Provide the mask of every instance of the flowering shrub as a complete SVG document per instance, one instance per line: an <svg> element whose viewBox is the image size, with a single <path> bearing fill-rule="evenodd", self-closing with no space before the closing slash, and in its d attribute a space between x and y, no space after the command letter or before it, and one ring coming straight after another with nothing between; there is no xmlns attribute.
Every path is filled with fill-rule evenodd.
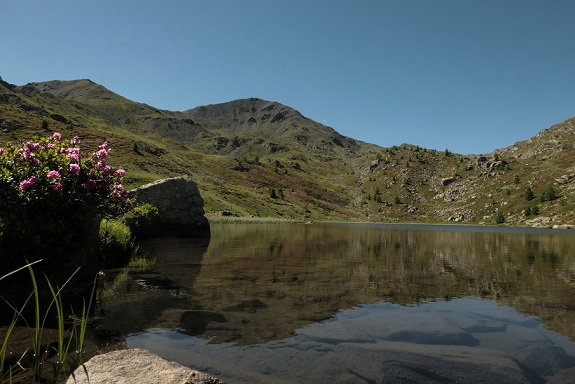
<svg viewBox="0 0 575 384"><path fill-rule="evenodd" d="M110 146L105 140L96 152L86 155L80 149L81 140L77 136L66 142L58 132L48 137L34 139L18 145L11 143L0 149L0 220L3 225L3 236L14 238L29 238L34 236L39 227L48 227L55 236L74 232L79 222L88 220L96 216L108 216L128 203L127 193L124 189L122 182L125 173L124 169L113 169L107 162Z"/></svg>

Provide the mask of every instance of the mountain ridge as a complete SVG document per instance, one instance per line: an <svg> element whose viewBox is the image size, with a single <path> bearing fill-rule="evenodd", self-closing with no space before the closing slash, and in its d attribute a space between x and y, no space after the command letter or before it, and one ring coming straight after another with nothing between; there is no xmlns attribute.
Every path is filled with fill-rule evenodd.
<svg viewBox="0 0 575 384"><path fill-rule="evenodd" d="M277 102L253 97L195 107L182 111L163 110L127 99L88 79L39 82L18 86L0 82L0 140L23 140L28 135L54 130L86 136L88 143L106 138L116 147L115 160L129 171L128 183L133 187L159 178L191 173L198 183L209 215L230 214L241 216L277 217L301 220L328 220L394 222L453 222L486 224L503 223L514 225L548 225L574 221L575 193L571 181L574 177L575 118L542 130L539 134L484 155L461 155L449 151L441 152L407 143L387 148L344 136L333 129L306 117L295 109ZM539 198L547 188L556 188L557 199L530 201L524 197L526 188L533 189Z"/></svg>

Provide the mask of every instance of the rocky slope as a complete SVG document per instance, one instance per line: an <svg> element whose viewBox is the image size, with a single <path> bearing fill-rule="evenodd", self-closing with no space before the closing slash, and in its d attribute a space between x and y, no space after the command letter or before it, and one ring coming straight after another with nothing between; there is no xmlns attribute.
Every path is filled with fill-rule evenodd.
<svg viewBox="0 0 575 384"><path fill-rule="evenodd" d="M128 170L128 182L134 187L160 178L190 174L199 185L208 215L257 216L309 220L448 222L524 225L550 225L575 222L574 164L575 120L571 119L543 130L536 136L484 155L467 155L431 150L408 144L385 148L346 137L332 129L307 118L297 111L280 103L253 98L197 107L184 111L166 111L126 99L89 80L34 82L20 87L0 81L0 143L11 140L25 140L35 134L44 134L57 130L68 136L77 135L85 137L87 145L93 145L105 138L113 144L112 160Z"/></svg>

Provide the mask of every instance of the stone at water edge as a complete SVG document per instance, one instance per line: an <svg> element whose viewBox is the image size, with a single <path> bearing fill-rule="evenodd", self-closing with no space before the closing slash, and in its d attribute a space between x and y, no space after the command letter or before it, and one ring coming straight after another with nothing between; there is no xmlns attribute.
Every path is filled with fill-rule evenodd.
<svg viewBox="0 0 575 384"><path fill-rule="evenodd" d="M191 369L174 362L170 362L144 349L135 348L109 352L104 354L95 356L83 365L77 368L73 375L68 378L66 384L155 384L159 383L166 384L225 384L223 381L203 373ZM86 377L86 370L89 376Z"/></svg>
<svg viewBox="0 0 575 384"><path fill-rule="evenodd" d="M128 192L131 199L135 198L137 202L144 203L150 203L156 207L160 216L159 222L151 230L155 235L164 234L172 234L181 236L204 237L209 237L210 233L209 223L203 210L204 204L197 185L189 176L183 176L159 180L137 188Z"/></svg>

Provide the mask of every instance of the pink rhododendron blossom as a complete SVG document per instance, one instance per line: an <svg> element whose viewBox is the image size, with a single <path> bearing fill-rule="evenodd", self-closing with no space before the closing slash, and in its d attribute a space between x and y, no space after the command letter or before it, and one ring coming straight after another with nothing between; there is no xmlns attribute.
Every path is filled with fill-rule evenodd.
<svg viewBox="0 0 575 384"><path fill-rule="evenodd" d="M32 141L29 141L24 145L31 150L36 150L40 148L40 144L36 142Z"/></svg>
<svg viewBox="0 0 575 384"><path fill-rule="evenodd" d="M24 148L26 149L19 149L18 152L23 158L30 159L34 157L34 155L30 149L28 148Z"/></svg>
<svg viewBox="0 0 575 384"><path fill-rule="evenodd" d="M100 149L100 150L96 152L97 157L101 159L107 159L108 155L108 151L105 149Z"/></svg>
<svg viewBox="0 0 575 384"><path fill-rule="evenodd" d="M19 188L24 191L28 190L31 186L31 182L30 184L29 180L24 180L19 183Z"/></svg>
<svg viewBox="0 0 575 384"><path fill-rule="evenodd" d="M52 170L47 173L47 178L50 179L56 179L60 178L60 176L59 172L55 170Z"/></svg>
<svg viewBox="0 0 575 384"><path fill-rule="evenodd" d="M81 153L80 148L63 148L64 153L66 153L66 157L72 160L73 161L77 162L81 159L80 158Z"/></svg>
<svg viewBox="0 0 575 384"><path fill-rule="evenodd" d="M80 165L76 164L77 163L72 163L71 165L70 163L70 168L69 168L71 173L77 176L80 173L81 169Z"/></svg>
<svg viewBox="0 0 575 384"><path fill-rule="evenodd" d="M75 217L89 216L96 212L103 214L116 214L119 207L129 203L128 194L120 180L126 175L125 169L117 169L107 164L110 148L109 142L105 141L95 150L87 155L80 150L80 137L75 137L71 140L64 140L60 133L55 132L46 137L19 142L2 144L0 151L1 170L0 179L2 195L0 199L0 212L8 212L3 230L7 228L20 228L18 220L31 221L37 220L43 215L38 213L46 208L47 227L61 225L50 222L51 212L55 210L63 217L72 212ZM71 230L76 225L72 219Z"/></svg>
<svg viewBox="0 0 575 384"><path fill-rule="evenodd" d="M122 184L116 183L113 186L114 190L112 194L117 198L122 198L124 189L124 187Z"/></svg>
<svg viewBox="0 0 575 384"><path fill-rule="evenodd" d="M52 186L52 190L56 192L60 192L63 188L63 184L60 182L57 183L53 185Z"/></svg>
<svg viewBox="0 0 575 384"><path fill-rule="evenodd" d="M114 173L114 169L110 166L109 165L105 165L102 169L102 173L106 175L110 175Z"/></svg>
<svg viewBox="0 0 575 384"><path fill-rule="evenodd" d="M39 179L35 176L32 176L28 179L24 180L19 183L19 188L24 191L28 190L28 189L36 184L38 184L37 183Z"/></svg>

